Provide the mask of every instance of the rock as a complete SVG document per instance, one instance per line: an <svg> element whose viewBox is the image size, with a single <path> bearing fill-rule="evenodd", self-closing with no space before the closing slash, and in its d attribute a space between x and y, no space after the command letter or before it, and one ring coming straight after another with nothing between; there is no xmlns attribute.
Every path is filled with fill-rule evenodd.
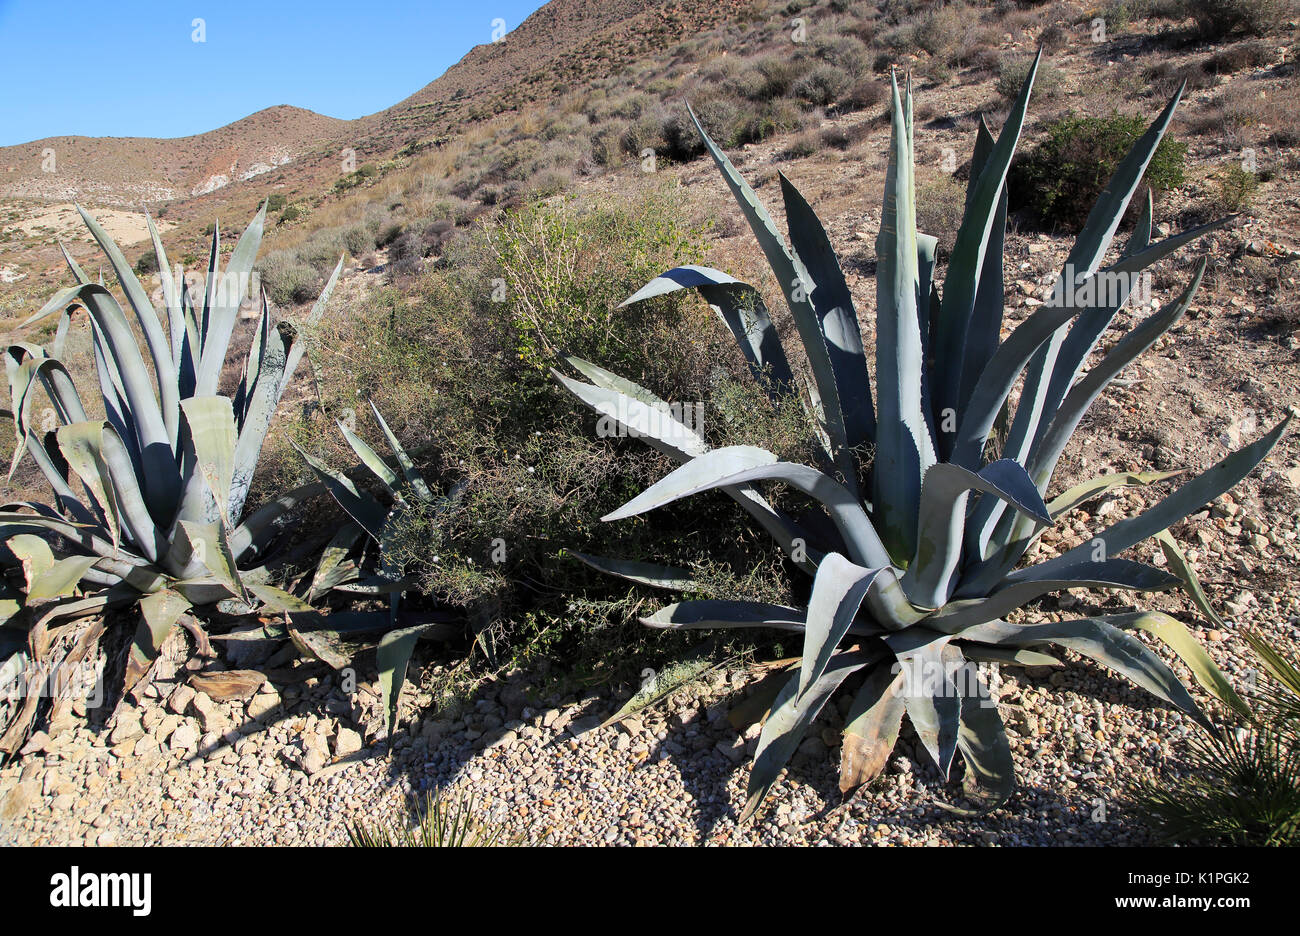
<svg viewBox="0 0 1300 936"><path fill-rule="evenodd" d="M102 831L96 840L96 844L100 847L108 847L114 845L117 839L117 831L110 829Z"/></svg>
<svg viewBox="0 0 1300 936"><path fill-rule="evenodd" d="M359 752L363 746L362 739L359 733L349 728L340 728L334 736L334 754L338 757L344 757Z"/></svg>
<svg viewBox="0 0 1300 936"><path fill-rule="evenodd" d="M13 787L0 803L0 819L13 821L21 818L40 797L40 786L36 780L23 780Z"/></svg>
<svg viewBox="0 0 1300 936"><path fill-rule="evenodd" d="M225 658L236 668L247 668L259 666L267 661L274 652L279 642L272 639L253 636L263 634L263 629L260 624L236 626L231 632L231 639L223 641Z"/></svg>
<svg viewBox="0 0 1300 936"><path fill-rule="evenodd" d="M261 721L280 708L281 700L279 696L273 689L270 693L260 692L249 701L246 708L246 713L249 718L257 721Z"/></svg>
<svg viewBox="0 0 1300 936"><path fill-rule="evenodd" d="M743 743L738 737L729 741L721 740L716 743L715 748L718 751L732 764L738 764L742 762L745 756L745 747Z"/></svg>
<svg viewBox="0 0 1300 936"><path fill-rule="evenodd" d="M202 692L218 703L234 701L246 702L253 698L267 680L264 674L255 670L231 670L196 674L190 678L190 685L196 690Z"/></svg>
<svg viewBox="0 0 1300 936"><path fill-rule="evenodd" d="M595 730L601 725L602 719L597 716L589 716L574 720L568 725L568 729L573 736L576 737Z"/></svg>
<svg viewBox="0 0 1300 936"><path fill-rule="evenodd" d="M484 751L508 746L519 740L516 731L503 728L497 728L485 735Z"/></svg>
<svg viewBox="0 0 1300 936"><path fill-rule="evenodd" d="M46 750L50 743L50 737L45 731L37 731L32 734L27 742L19 751L20 756L38 753Z"/></svg>
<svg viewBox="0 0 1300 936"><path fill-rule="evenodd" d="M141 723L139 714L132 710L125 710L118 715L116 722L109 736L110 744L115 745L138 738L144 734L144 729Z"/></svg>
<svg viewBox="0 0 1300 936"><path fill-rule="evenodd" d="M195 690L185 683L177 686L168 698L166 708L177 715L185 715L195 695Z"/></svg>
<svg viewBox="0 0 1300 936"><path fill-rule="evenodd" d="M199 733L191 722L187 721L177 727L172 733L169 740L169 746L172 751L180 751L187 752L197 748Z"/></svg>

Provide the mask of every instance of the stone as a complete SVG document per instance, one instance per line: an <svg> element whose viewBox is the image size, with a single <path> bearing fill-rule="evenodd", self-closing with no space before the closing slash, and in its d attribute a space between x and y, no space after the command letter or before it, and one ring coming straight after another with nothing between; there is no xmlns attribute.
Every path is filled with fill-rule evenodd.
<svg viewBox="0 0 1300 936"><path fill-rule="evenodd" d="M114 726L109 736L110 745L115 745L138 738L144 734L144 729L141 723L139 715L133 710L126 710L118 715Z"/></svg>
<svg viewBox="0 0 1300 936"><path fill-rule="evenodd" d="M359 752L363 746L362 738L358 732L349 728L340 728L334 736L334 754L338 757L344 757Z"/></svg>
<svg viewBox="0 0 1300 936"><path fill-rule="evenodd" d="M515 731L502 728L492 730L484 737L484 750L490 750L511 745L519 739Z"/></svg>
<svg viewBox="0 0 1300 936"><path fill-rule="evenodd" d="M186 684L181 684L174 689L167 701L167 709L177 715L184 715L195 695L195 690Z"/></svg>
<svg viewBox="0 0 1300 936"><path fill-rule="evenodd" d="M215 702L248 701L253 698L267 681L265 675L259 671L244 669L200 673L190 677L190 684L196 690L203 693Z"/></svg>
<svg viewBox="0 0 1300 936"><path fill-rule="evenodd" d="M281 702L279 695L273 689L271 693L260 692L249 701L246 708L247 715L250 719L261 721L280 708Z"/></svg>
<svg viewBox="0 0 1300 936"><path fill-rule="evenodd" d="M169 746L172 751L180 751L187 752L197 748L199 733L191 722L187 721L177 727L172 733L169 740Z"/></svg>
<svg viewBox="0 0 1300 936"><path fill-rule="evenodd" d="M13 787L0 803L0 819L13 821L21 818L40 797L40 786L37 780L23 780Z"/></svg>

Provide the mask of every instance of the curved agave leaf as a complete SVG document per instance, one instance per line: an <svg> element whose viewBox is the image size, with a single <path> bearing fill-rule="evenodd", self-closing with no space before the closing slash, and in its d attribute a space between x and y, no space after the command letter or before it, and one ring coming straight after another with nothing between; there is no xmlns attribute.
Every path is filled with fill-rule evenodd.
<svg viewBox="0 0 1300 936"><path fill-rule="evenodd" d="M1142 630L1152 635L1168 646L1188 667L1197 681L1206 691L1241 715L1249 717L1250 710L1203 648L1180 621L1170 616L1159 612L1146 612L1113 619L1112 623L1117 627Z"/></svg>
<svg viewBox="0 0 1300 936"><path fill-rule="evenodd" d="M881 570L861 568L836 553L831 553L823 558L814 580L806 618L802 660L796 701L800 701L825 671L840 642L849 631L868 590Z"/></svg>
<svg viewBox="0 0 1300 936"><path fill-rule="evenodd" d="M127 659L123 697L136 686L154 661L167 637L183 615L192 607L189 601L177 591L165 589L146 596L139 601L142 619L138 627Z"/></svg>
<svg viewBox="0 0 1300 936"><path fill-rule="evenodd" d="M831 478L807 466L781 462L771 453L753 446L732 446L710 451L686 463L621 507L601 518L606 522L640 514L694 494L721 487L740 485L762 480L779 480L820 501L826 508L842 536L853 561L870 568L890 566L888 555L861 505L849 490Z"/></svg>
<svg viewBox="0 0 1300 936"><path fill-rule="evenodd" d="M709 446L700 436L673 417L668 403L638 385L573 356L565 356L567 361L592 380L595 387L572 381L553 370L553 374L575 397L595 411L612 420L626 432L638 435L653 447L679 462L685 462L696 455L709 451ZM810 574L814 573L820 554L808 546L808 537L795 521L774 507L749 485L723 487L724 491L761 524L798 566ZM796 548L797 541L802 541L803 549Z"/></svg>
<svg viewBox="0 0 1300 936"><path fill-rule="evenodd" d="M870 782L882 773L897 741L905 708L903 691L904 673L878 664L868 674L847 715L841 750L839 789L845 795Z"/></svg>
<svg viewBox="0 0 1300 936"><path fill-rule="evenodd" d="M1117 554L1177 522L1240 482L1268 455L1297 413L1293 410L1264 437L1231 453L1210 469L1188 482L1157 504L1135 517L1122 520L1096 535L1093 539L1051 560L1033 567L1032 577L1047 578L1063 568L1087 561L1099 552L1105 556ZM1030 576L1029 570L1021 570L1006 577L1008 582L1019 581Z"/></svg>
<svg viewBox="0 0 1300 936"><path fill-rule="evenodd" d="M259 355L257 376L238 427L229 500L224 516L229 526L237 523L249 491L266 435L280 400L287 359L293 343L293 328L286 323L281 323L269 336Z"/></svg>
<svg viewBox="0 0 1300 936"><path fill-rule="evenodd" d="M882 638L895 656L903 677L903 695L906 712L923 745L943 777L947 777L957 748L962 693L956 677L964 664L960 651L950 644L951 637L919 626L903 631L891 633Z"/></svg>
<svg viewBox="0 0 1300 936"><path fill-rule="evenodd" d="M999 645L1026 646L1048 643L1064 647L1086 656L1119 673L1154 695L1187 713L1209 731L1213 728L1177 677L1162 660L1141 642L1121 629L1138 626L1135 619L1143 617L1145 613L1094 617L1022 626L997 620L962 631L963 640Z"/></svg>
<svg viewBox="0 0 1300 936"><path fill-rule="evenodd" d="M970 627L1000 618L1009 612L1047 594L1074 588L1106 588L1145 591L1167 590L1180 584L1178 577L1152 566L1126 559L1111 559L1102 561L1081 561L1074 565L1055 569L1048 573L1041 565L1028 567L1025 578L1004 585L985 597L951 601L925 620L926 626L948 633L957 634ZM1041 577L1031 574L1041 572Z"/></svg>
<svg viewBox="0 0 1300 936"><path fill-rule="evenodd" d="M670 590L697 592L701 590L700 584L693 580L688 570L655 564L621 559L595 556L567 549L566 553L599 572L616 576L643 585Z"/></svg>
<svg viewBox="0 0 1300 936"><path fill-rule="evenodd" d="M1053 520L1057 519L1085 503L1117 487L1134 486L1146 486L1186 474L1187 469L1177 469L1168 471L1120 472L1104 474L1070 488L1049 502L1049 510Z"/></svg>
<svg viewBox="0 0 1300 936"><path fill-rule="evenodd" d="M387 511L372 495L360 493L348 478L294 444L294 448L305 459L315 475L344 510L378 543L381 539Z"/></svg>
<svg viewBox="0 0 1300 936"><path fill-rule="evenodd" d="M291 490L264 505L254 512L230 533L229 539L233 555L241 560L254 553L260 552L279 531L289 511L309 499L326 492L327 487L318 480Z"/></svg>
<svg viewBox="0 0 1300 936"><path fill-rule="evenodd" d="M982 678L974 671L978 691L961 699L957 746L967 766L967 772L963 780L963 788L967 798L979 804L978 809L968 810L940 802L941 807L957 815L973 816L988 812L1004 804L1015 788L1015 768L1004 726L996 703Z"/></svg>
<svg viewBox="0 0 1300 936"><path fill-rule="evenodd" d="M400 466L407 484L419 499L426 503L433 503L435 499L424 478L415 467L409 456L376 407L370 402L372 412Z"/></svg>
<svg viewBox="0 0 1300 936"><path fill-rule="evenodd" d="M814 286L809 282L806 269L791 254L769 215L745 180L707 134L688 105L688 111L707 149L719 168L751 227L786 298L813 374L815 386L810 391L813 407L831 442L831 455L850 483L855 482L856 468L849 450L839 394L830 357L817 315L809 299Z"/></svg>
<svg viewBox="0 0 1300 936"><path fill-rule="evenodd" d="M841 407L846 443L851 448L869 444L875 440L875 417L867 365L856 311L835 251L818 217L798 190L783 173L778 172L783 196L790 239L795 257L807 272L807 278L814 286L809 297L819 323Z"/></svg>
<svg viewBox="0 0 1300 936"><path fill-rule="evenodd" d="M656 629L704 629L765 628L802 632L806 625L806 612L794 608L757 602L728 600L707 599L689 601L667 605L648 617L639 618L642 624Z"/></svg>
<svg viewBox="0 0 1300 936"><path fill-rule="evenodd" d="M173 377L175 367L168 342L149 296L118 246L91 215L78 205L77 209L88 229L108 258L140 325L153 361L154 374L160 395L161 416L165 423L167 444L174 450L177 443L179 427L179 392ZM139 354L132 337L131 343L138 359ZM115 349L114 356L120 363L121 359Z"/></svg>
<svg viewBox="0 0 1300 936"><path fill-rule="evenodd" d="M379 480L390 495L397 497L397 489L401 484L401 479L375 451L349 428L342 420L336 423L345 439L361 461Z"/></svg>
<svg viewBox="0 0 1300 936"><path fill-rule="evenodd" d="M601 723L600 728L608 727L649 708L678 690L697 681L706 674L719 667L724 661L712 655L715 641L711 640L694 648L662 667L646 680L635 694L614 714Z"/></svg>
<svg viewBox="0 0 1300 936"><path fill-rule="evenodd" d="M962 555L962 538L966 517L965 505L971 489L1008 503L1025 514L1045 524L1050 523L1047 508L1024 468L1014 461L1003 459L991 463L976 473L950 463L935 463L926 472L921 492L916 553L902 584L913 604L925 608L938 608L946 602L951 593L951 583Z"/></svg>
<svg viewBox="0 0 1300 936"><path fill-rule="evenodd" d="M1160 545L1170 567L1182 582L1197 608L1217 627L1226 628L1225 624L1214 609L1202 588L1193 568L1167 528L1156 534L1155 538Z"/></svg>
<svg viewBox="0 0 1300 936"><path fill-rule="evenodd" d="M347 562L348 557L359 543L367 536L366 531L358 523L347 523L337 531L326 547L317 565L308 593L309 600L315 600L344 582L359 576L359 568L355 563Z"/></svg>
<svg viewBox="0 0 1300 936"><path fill-rule="evenodd" d="M811 724L834 692L849 675L881 659L881 653L871 650L854 649L842 651L833 656L825 671L807 692L799 694L800 675L795 673L784 685L761 732L748 784L746 804L738 821L743 823L752 817L796 749Z"/></svg>
<svg viewBox="0 0 1300 936"><path fill-rule="evenodd" d="M775 398L791 391L795 386L793 374L778 335L759 293L751 286L715 269L693 265L685 265L665 272L620 304L620 308L682 289L696 289L732 333L755 378ZM600 386L600 381L573 358L565 356L567 360ZM622 387L609 387L631 395L635 395ZM642 400L652 406L654 401Z"/></svg>
<svg viewBox="0 0 1300 936"><path fill-rule="evenodd" d="M1065 665L1054 656L1038 651L1021 648L1010 648L968 643L959 641L958 645L966 659L973 662L985 662L1003 665L1034 666L1043 666L1055 668L1061 668Z"/></svg>

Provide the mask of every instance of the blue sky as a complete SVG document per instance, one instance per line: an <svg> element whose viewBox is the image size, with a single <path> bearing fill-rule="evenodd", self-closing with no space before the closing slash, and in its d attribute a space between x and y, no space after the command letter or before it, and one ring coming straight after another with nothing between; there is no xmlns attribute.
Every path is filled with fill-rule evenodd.
<svg viewBox="0 0 1300 936"><path fill-rule="evenodd" d="M385 108L426 85L476 45L491 41L496 18L510 31L543 4L543 0L406 0L262 0L120 0L0 0L0 146L60 135L178 137L213 129L271 105L290 104L339 118L355 118ZM204 19L205 42L193 42L195 18Z"/></svg>

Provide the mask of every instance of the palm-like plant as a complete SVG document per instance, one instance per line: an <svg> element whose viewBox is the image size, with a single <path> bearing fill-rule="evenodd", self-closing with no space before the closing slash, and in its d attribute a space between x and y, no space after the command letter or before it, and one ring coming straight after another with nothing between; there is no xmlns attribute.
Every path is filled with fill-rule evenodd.
<svg viewBox="0 0 1300 936"><path fill-rule="evenodd" d="M1165 479L1175 473L1109 474L1045 501L1055 466L1073 430L1110 380L1177 322L1197 291L1204 262L1180 296L1129 331L1085 374L1086 359L1127 299L1139 272L1229 218L1151 243L1151 201L1116 261L1102 266L1127 207L1173 115L1181 90L1119 165L1071 251L1053 297L1001 339L1007 171L1021 130L1037 67L1036 60L997 139L980 123L966 205L941 290L936 280L936 239L915 230L911 89L892 88L892 129L877 254L876 357L873 398L858 317L831 244L819 220L788 178L781 177L790 241L788 247L750 187L698 124L704 142L744 212L786 297L811 371L806 400L823 442L819 467L780 462L771 452L742 444L713 450L653 393L585 361L568 359L591 383L555 375L576 397L683 465L603 520L621 520L710 489L726 492L769 531L797 566L815 576L807 609L725 600L684 601L664 608L643 622L658 628L777 628L803 634L803 661L776 698L759 740L745 814L751 816L827 700L856 673L864 677L849 711L841 758L841 789L850 791L882 771L906 715L945 778L958 751L967 764L966 793L987 808L1002 803L1014 787L1013 762L998 711L971 663L1055 663L1041 648L1054 645L1091 657L1209 726L1180 679L1131 631L1144 629L1180 655L1203 686L1234 707L1241 701L1183 625L1162 613L1136 613L1022 626L1005 621L1007 614L1050 592L1081 587L1152 590L1176 586L1181 577L1117 555L1176 522L1240 481L1269 453L1291 417L1142 513L1099 532L1093 539L1046 562L1016 569L1033 541L1060 516L1110 488ZM792 393L798 381L757 290L709 267L668 270L626 301L633 302L685 288L697 289L733 333L755 377L772 396ZM779 481L820 503L833 522L834 535L821 541L757 490L763 481ZM584 557L600 569L658 587L689 587L685 571L607 558ZM998 459L988 457L1001 421L1010 425ZM1010 393L1023 374L1020 402L1012 408ZM856 456L868 449L875 455L863 472Z"/></svg>
<svg viewBox="0 0 1300 936"><path fill-rule="evenodd" d="M79 208L83 221L108 258L144 339L142 348L121 305L102 283L93 283L65 250L65 257L78 285L61 290L26 325L61 312L52 344L13 343L4 355L16 440L11 472L28 453L53 489L56 503L11 503L0 510L0 536L22 564L29 614L14 614L0 624L5 654L26 653L34 680L78 619L115 607L138 604L143 615L126 666L126 690L147 672L164 639L190 609L230 600L244 607L261 603L282 610L291 597L270 586L266 559L289 509L324 490L319 484L301 486L244 517L244 506L270 422L305 350L291 322L274 326L264 292L257 328L234 396L221 393L219 383L262 236L265 205L238 239L224 271L219 268L220 229L214 224L204 294L195 298L183 278L174 277L155 226L149 221L166 313L166 325L120 249L92 216ZM62 359L73 311L88 313L103 420L91 418ZM0 751L12 752L30 727L40 693L29 691L23 710L0 742ZM32 421L39 390L45 392L56 418L43 428ZM342 268L341 258L307 321L318 321ZM84 640L73 640L77 654L90 651Z"/></svg>

